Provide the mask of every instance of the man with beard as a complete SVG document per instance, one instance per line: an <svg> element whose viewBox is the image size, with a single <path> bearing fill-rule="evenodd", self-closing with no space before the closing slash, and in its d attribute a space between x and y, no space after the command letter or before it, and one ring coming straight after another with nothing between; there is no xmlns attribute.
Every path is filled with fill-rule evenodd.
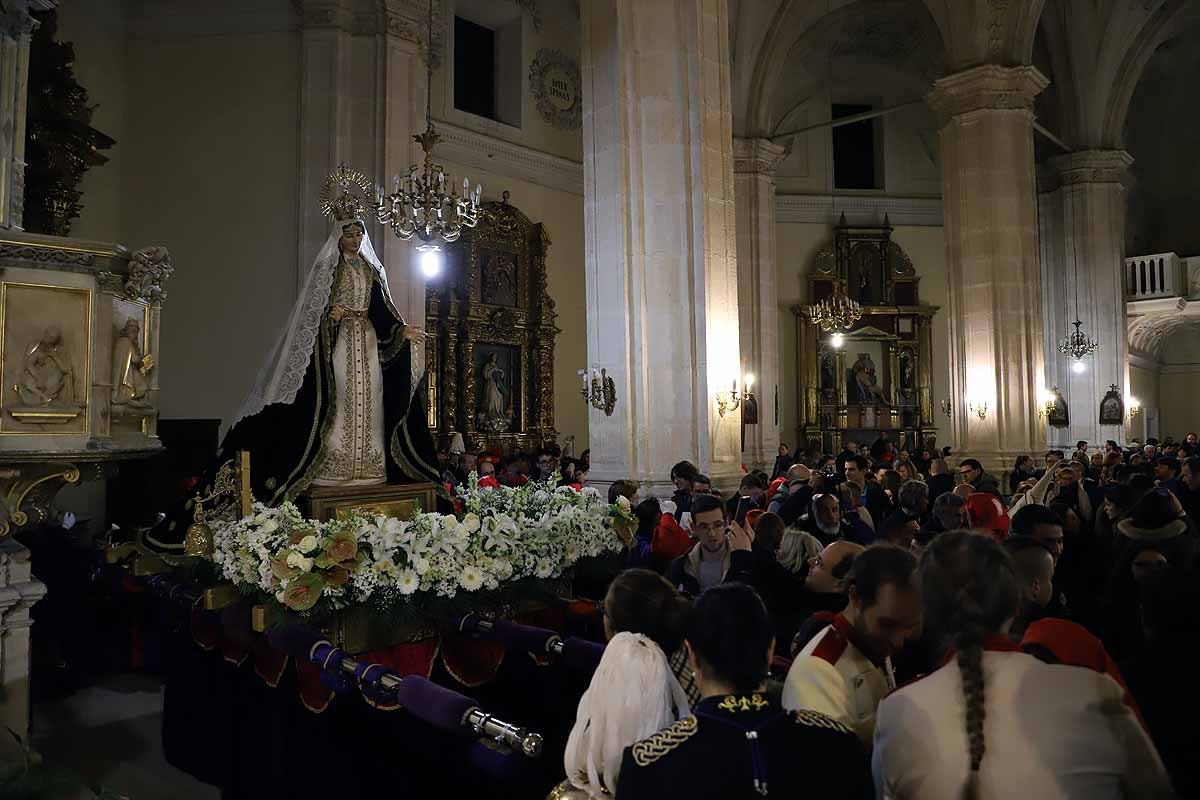
<svg viewBox="0 0 1200 800"><path fill-rule="evenodd" d="M744 528L735 521L727 520L721 500L711 495L695 495L691 507L692 518L691 531L698 541L689 552L673 560L668 568L667 577L680 592L696 597L707 589L725 582L736 581L752 585L754 559L751 549L751 537Z"/></svg>
<svg viewBox="0 0 1200 800"><path fill-rule="evenodd" d="M877 544L866 549L855 558L846 582L849 603L841 613L835 615L830 624L810 640L798 654L787 675L782 698L784 708L818 711L854 729L866 748L871 746L876 709L881 699L896 686L890 658L920 629L921 603L919 588L913 578L917 559L907 551L891 545Z"/></svg>
<svg viewBox="0 0 1200 800"><path fill-rule="evenodd" d="M874 531L861 519L857 510L844 513L838 497L832 494L825 493L816 495L812 499L810 512L799 520L801 529L811 534L826 545L840 539L866 544L870 543L875 537Z"/></svg>

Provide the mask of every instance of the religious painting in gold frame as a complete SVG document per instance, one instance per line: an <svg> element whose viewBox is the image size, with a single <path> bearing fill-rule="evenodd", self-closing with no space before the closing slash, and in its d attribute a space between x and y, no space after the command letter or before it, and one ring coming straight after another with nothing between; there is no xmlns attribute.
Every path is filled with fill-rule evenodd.
<svg viewBox="0 0 1200 800"><path fill-rule="evenodd" d="M554 305L546 289L546 252L550 243L544 228L508 202L507 191L502 201L483 204L478 225L447 247L447 268L442 279L427 283L426 326L426 357L430 372L430 424L436 440L444 447L456 433L461 433L468 448L500 451L533 450L556 437L553 413L554 344L557 333Z"/></svg>
<svg viewBox="0 0 1200 800"><path fill-rule="evenodd" d="M87 410L91 377L92 289L12 282L2 282L0 286L0 391L0 434L35 435L87 434L89 425Z"/></svg>

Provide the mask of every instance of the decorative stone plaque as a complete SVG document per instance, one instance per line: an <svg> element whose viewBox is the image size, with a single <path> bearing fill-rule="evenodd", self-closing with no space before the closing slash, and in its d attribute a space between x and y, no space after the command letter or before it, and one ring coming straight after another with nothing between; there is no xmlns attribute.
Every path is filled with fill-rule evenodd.
<svg viewBox="0 0 1200 800"><path fill-rule="evenodd" d="M543 47L537 53L531 65L529 74L530 88L540 114L554 128L567 131L576 130L581 126L582 110L581 73L576 61L558 50Z"/></svg>

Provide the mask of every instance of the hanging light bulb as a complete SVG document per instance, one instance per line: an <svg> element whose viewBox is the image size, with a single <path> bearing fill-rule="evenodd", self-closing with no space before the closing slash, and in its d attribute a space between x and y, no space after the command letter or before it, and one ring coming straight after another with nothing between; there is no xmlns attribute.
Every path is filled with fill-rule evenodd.
<svg viewBox="0 0 1200 800"><path fill-rule="evenodd" d="M416 247L418 266L421 273L426 279L431 279L440 275L442 268L442 254L441 249L438 245L424 244Z"/></svg>
<svg viewBox="0 0 1200 800"><path fill-rule="evenodd" d="M836 332L831 335L829 341L830 346L836 349L840 349L844 343L844 335L840 332Z"/></svg>
<svg viewBox="0 0 1200 800"><path fill-rule="evenodd" d="M1086 370L1086 363L1081 360L1077 360L1072 363L1071 368L1073 373L1078 374L1083 374Z"/></svg>

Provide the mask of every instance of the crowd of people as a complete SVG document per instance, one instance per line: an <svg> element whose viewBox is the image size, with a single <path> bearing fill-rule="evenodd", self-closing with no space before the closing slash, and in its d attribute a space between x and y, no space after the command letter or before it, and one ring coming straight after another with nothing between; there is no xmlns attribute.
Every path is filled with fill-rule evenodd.
<svg viewBox="0 0 1200 800"><path fill-rule="evenodd" d="M551 795L558 798L729 798L771 795L837 798L1200 797L1200 776L1187 730L1198 709L1189 674L1197 628L1197 524L1200 520L1200 447L1191 433L1183 442L1153 441L1124 448L1111 441L1097 453L1081 441L1069 457L1057 450L1017 459L1008 473L933 448L908 452L882 438L865 449L850 441L839 454L781 449L772 474L749 471L726 497L687 460L671 469L672 499L642 498L637 482L617 481L609 487L609 502L629 502L639 525L602 600L608 647L579 708L565 756L566 782Z"/></svg>

